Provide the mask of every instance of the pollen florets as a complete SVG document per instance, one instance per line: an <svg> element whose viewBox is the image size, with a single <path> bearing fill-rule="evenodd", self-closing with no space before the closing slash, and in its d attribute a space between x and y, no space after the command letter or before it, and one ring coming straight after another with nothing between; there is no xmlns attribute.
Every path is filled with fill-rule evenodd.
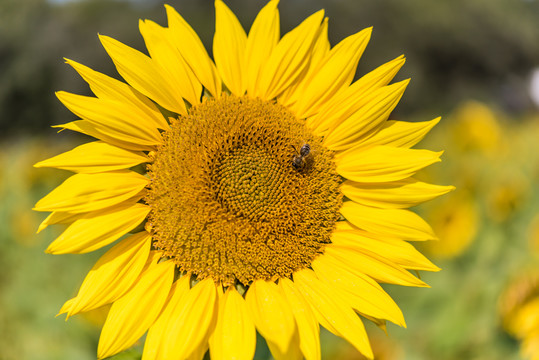
<svg viewBox="0 0 539 360"><path fill-rule="evenodd" d="M313 135L300 120L279 104L246 97L224 96L219 99L210 99L191 109L190 114L173 120L170 131L163 134L164 142L155 155L154 162L147 168L152 183L145 201L152 207L149 219L155 247L164 251L164 255L173 259L180 270L190 272L201 278L211 277L217 282L229 285L237 281L245 285L256 279L273 279L289 276L295 271L309 266L313 259L322 252L338 219L342 198L339 190L340 178L336 173L332 152L322 146L322 139ZM301 167L294 166L293 161L303 144L310 144L309 161Z"/></svg>

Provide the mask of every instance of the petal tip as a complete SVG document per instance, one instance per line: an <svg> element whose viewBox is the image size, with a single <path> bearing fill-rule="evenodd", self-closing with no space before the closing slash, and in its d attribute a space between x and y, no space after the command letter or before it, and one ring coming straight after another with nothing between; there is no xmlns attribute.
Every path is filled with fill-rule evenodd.
<svg viewBox="0 0 539 360"><path fill-rule="evenodd" d="M406 78L408 79L403 80L400 82L398 83L402 85L401 86L405 87L408 86L409 82L410 84L411 78Z"/></svg>
<svg viewBox="0 0 539 360"><path fill-rule="evenodd" d="M50 245L46 248L44 252L47 254L52 254L53 256L56 252L54 248L50 246L53 244Z"/></svg>
<svg viewBox="0 0 539 360"><path fill-rule="evenodd" d="M320 19L319 20L319 21L321 25L324 19L325 14L325 10L324 9L320 9L311 16L313 16Z"/></svg>
<svg viewBox="0 0 539 360"><path fill-rule="evenodd" d="M60 310L55 316L55 318L58 317L67 312L68 311L63 310L65 311ZM68 316L66 316L65 320L67 323L68 317Z"/></svg>

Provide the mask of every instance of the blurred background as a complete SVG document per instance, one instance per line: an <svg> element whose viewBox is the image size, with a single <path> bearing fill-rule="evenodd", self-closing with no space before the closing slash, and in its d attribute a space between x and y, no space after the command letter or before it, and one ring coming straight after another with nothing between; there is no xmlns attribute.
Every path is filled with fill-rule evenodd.
<svg viewBox="0 0 539 360"><path fill-rule="evenodd" d="M421 289L384 286L404 311L408 329L388 325L388 336L371 325L369 331L377 359L389 360L456 359L539 359L539 88L539 1L529 0L381 0L281 0L281 34L288 31L313 12L324 7L329 20L329 34L332 45L365 27L374 26L372 39L358 67L359 76L404 53L408 61L396 79L413 78L392 119L422 121L442 115L442 121L418 147L445 151L442 161L419 174L422 179L439 184L458 186L456 191L415 209L431 223L441 240L417 246L444 270L420 275L433 288ZM31 168L32 164L89 140L67 131L58 135L50 126L77 119L53 95L58 90L90 95L88 87L63 60L64 56L119 78L97 38L97 33L108 35L144 52L142 37L138 34L138 18L151 19L166 26L163 2L151 0L0 0L0 267L0 359L94 359L104 312L97 311L65 321L63 317L54 318L64 301L74 296L85 275L101 253L53 256L43 251L61 230L51 227L36 236L37 226L47 215L30 211L36 201L70 175L67 171ZM195 29L211 53L214 24L213 0L172 0L167 2L178 10ZM352 347L327 332L322 333L323 359L362 359ZM247 30L265 0L225 0ZM140 346L114 357L114 359L140 359ZM269 359L269 353L259 338L256 359Z"/></svg>

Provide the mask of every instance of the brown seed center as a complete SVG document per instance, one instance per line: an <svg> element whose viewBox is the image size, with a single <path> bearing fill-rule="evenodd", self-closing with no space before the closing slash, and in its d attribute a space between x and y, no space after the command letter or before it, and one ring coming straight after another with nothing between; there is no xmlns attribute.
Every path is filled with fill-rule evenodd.
<svg viewBox="0 0 539 360"><path fill-rule="evenodd" d="M153 235L155 247L174 260L180 270L196 274L199 279L209 277L224 285L239 283L249 285L253 280L289 277L293 272L308 266L330 241L330 235L338 218L342 199L339 187L341 180L336 173L332 153L322 145L322 139L312 134L301 121L280 104L247 97L224 96L220 99L211 99L191 109L189 115L172 121L171 130L163 134L164 142L155 155L154 161L147 169L152 182L145 200L153 208L149 216L148 226ZM309 154L300 153L305 144L309 145Z"/></svg>

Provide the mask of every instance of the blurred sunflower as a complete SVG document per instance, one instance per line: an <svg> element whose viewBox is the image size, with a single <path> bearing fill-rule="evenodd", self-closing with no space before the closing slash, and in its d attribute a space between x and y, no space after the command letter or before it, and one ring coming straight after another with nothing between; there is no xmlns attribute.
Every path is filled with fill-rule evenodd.
<svg viewBox="0 0 539 360"><path fill-rule="evenodd" d="M459 256L468 249L475 239L481 224L481 218L480 213L474 201L473 195L465 191L457 191L452 197L445 199L434 206L427 207L426 212L429 215L425 216L441 240L437 242L426 243L424 248L428 254L442 258L451 258Z"/></svg>
<svg viewBox="0 0 539 360"><path fill-rule="evenodd" d="M368 358L374 357L360 315L384 328L386 320L405 326L401 310L378 283L389 283L407 286L428 286L406 270L439 270L405 240L420 241L436 238L428 224L406 208L448 192L452 187L427 184L411 178L419 170L439 160L440 152L411 149L439 120L415 123L387 120L408 85L408 80L388 85L405 61L401 55L352 83L358 61L371 35L370 28L349 37L330 49L327 34L328 21L320 10L280 39L278 1L270 1L258 14L247 36L234 14L218 0L212 62L196 33L175 10L167 5L168 28L147 20L139 23L149 57L105 35L99 38L127 85L73 61L66 60L89 84L96 98L60 92L56 95L80 119L57 127L81 132L99 139L35 165L60 168L77 172L36 204L35 210L52 212L39 228L63 222L69 227L46 249L50 254L85 253L110 244L126 234L133 232L105 253L87 275L77 295L60 309L67 317L112 303L98 343L98 358L105 358L130 347L147 331L142 359L202 358L208 348L215 359L249 359L254 357L256 330L264 337L276 359L320 359L319 324L347 341Z"/></svg>
<svg viewBox="0 0 539 360"><path fill-rule="evenodd" d="M465 152L478 151L486 156L493 157L499 156L505 150L506 144L504 139L506 135L499 119L499 115L486 105L480 102L474 101L466 101L457 108L453 117L454 124L451 130L452 143L455 144L457 149Z"/></svg>
<svg viewBox="0 0 539 360"><path fill-rule="evenodd" d="M513 279L501 295L499 299L499 310L504 328L509 333L517 338L521 341L521 352L523 357L533 360L539 360L539 274L536 270L532 270L523 272Z"/></svg>

